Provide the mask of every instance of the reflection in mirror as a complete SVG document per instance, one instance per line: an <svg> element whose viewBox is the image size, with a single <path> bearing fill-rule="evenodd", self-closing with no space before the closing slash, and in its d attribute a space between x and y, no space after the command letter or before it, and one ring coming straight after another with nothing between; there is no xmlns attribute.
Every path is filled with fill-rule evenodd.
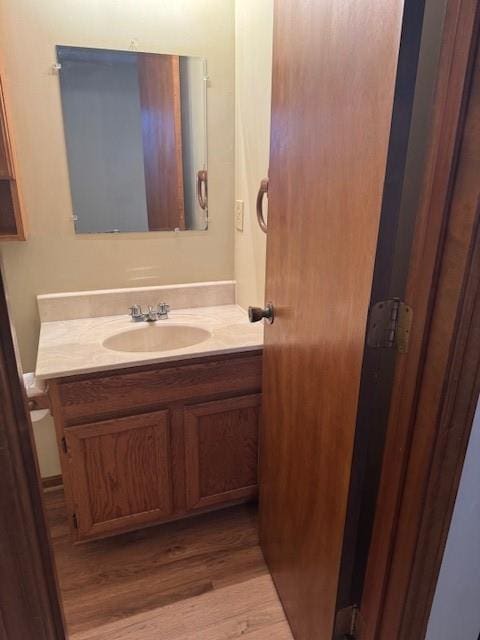
<svg viewBox="0 0 480 640"><path fill-rule="evenodd" d="M206 107L206 61L200 58L172 55L116 51L75 47L57 46L64 126L76 233L163 231L168 230L207 229L208 207Z"/></svg>

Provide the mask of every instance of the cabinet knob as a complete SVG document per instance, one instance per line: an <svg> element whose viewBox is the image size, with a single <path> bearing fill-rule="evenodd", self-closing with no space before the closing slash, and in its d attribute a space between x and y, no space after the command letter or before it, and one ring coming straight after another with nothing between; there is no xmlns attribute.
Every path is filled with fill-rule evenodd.
<svg viewBox="0 0 480 640"><path fill-rule="evenodd" d="M270 324L272 324L274 320L274 308L272 303L267 303L264 308L258 307L254 307L250 306L248 310L249 320L252 323L257 322L264 319Z"/></svg>

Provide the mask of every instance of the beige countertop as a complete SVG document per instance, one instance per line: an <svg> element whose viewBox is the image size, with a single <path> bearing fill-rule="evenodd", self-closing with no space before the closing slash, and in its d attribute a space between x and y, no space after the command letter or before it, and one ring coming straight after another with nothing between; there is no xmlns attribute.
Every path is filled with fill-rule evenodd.
<svg viewBox="0 0 480 640"><path fill-rule="evenodd" d="M223 304L218 306L177 309L170 311L168 320L160 320L155 323L135 323L126 315L107 316L42 322L41 326L35 375L41 379L50 379L93 372L215 355L259 349L263 346L263 327L262 323L250 324L246 312L239 306L232 304ZM209 338L191 346L163 351L129 352L111 350L103 345L104 341L117 334L130 330L134 331L147 330L153 326L181 325L199 327L210 332Z"/></svg>

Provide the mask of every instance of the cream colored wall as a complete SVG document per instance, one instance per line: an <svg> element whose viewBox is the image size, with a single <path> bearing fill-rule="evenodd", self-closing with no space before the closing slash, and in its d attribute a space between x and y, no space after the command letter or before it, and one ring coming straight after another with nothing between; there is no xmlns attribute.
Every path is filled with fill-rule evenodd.
<svg viewBox="0 0 480 640"><path fill-rule="evenodd" d="M17 152L17 171L29 227L28 241L24 243L2 243L1 248L13 319L19 341L23 370L34 369L39 325L34 296L40 293L228 279L234 276L234 247L232 217L234 194L234 0L28 0L0 0L0 29L1 57L12 132ZM75 236L73 227L58 78L51 70L57 44L119 49L128 49L132 39L137 41L139 50L207 57L210 82L208 93L210 226L208 232L157 233ZM42 475L52 475L59 472L51 421L46 420L34 425Z"/></svg>
<svg viewBox="0 0 480 640"><path fill-rule="evenodd" d="M264 300L266 235L260 230L256 219L255 202L260 180L267 176L269 157L273 22L273 0L235 0L235 30L236 44L235 57L236 85L235 178L235 199L244 201L244 232L235 231L235 275L237 282L237 302L244 307L253 304L262 305Z"/></svg>

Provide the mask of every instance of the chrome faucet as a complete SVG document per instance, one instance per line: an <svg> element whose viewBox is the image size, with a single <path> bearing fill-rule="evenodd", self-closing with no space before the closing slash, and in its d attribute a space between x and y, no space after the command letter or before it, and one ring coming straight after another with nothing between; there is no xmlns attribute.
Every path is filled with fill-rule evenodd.
<svg viewBox="0 0 480 640"><path fill-rule="evenodd" d="M157 315L158 319L162 320L163 319L168 319L168 313L170 310L170 306L164 302L161 303L157 305Z"/></svg>
<svg viewBox="0 0 480 640"><path fill-rule="evenodd" d="M149 304L147 311L143 313L141 306L136 304L129 308L129 314L134 322L155 322L158 320L163 320L168 319L168 313L170 310L170 306L164 302L158 304L156 310Z"/></svg>

